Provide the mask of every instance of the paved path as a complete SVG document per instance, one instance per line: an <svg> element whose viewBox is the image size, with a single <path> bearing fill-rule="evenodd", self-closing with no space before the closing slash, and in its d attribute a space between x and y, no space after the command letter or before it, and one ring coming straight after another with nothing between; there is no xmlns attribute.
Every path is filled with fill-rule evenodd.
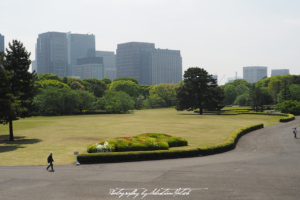
<svg viewBox="0 0 300 200"><path fill-rule="evenodd" d="M192 158L151 161L88 165L75 166L69 165L55 166L55 172L47 172L44 166L0 166L0 199L17 200L78 199L133 199L133 195L129 197L123 196L109 195L110 189L123 188L130 189L139 188L136 193L140 194L134 199L142 199L141 193L147 188L147 193L162 188L170 188L169 193L175 192L170 189L187 188L195 189L185 196L181 195L174 196L168 195L161 196L157 195L147 195L143 199L229 199L291 199L300 200L300 139L294 139L291 128L299 125L299 117L294 121L276 125L252 132L241 138L235 150L225 153L211 156Z"/></svg>

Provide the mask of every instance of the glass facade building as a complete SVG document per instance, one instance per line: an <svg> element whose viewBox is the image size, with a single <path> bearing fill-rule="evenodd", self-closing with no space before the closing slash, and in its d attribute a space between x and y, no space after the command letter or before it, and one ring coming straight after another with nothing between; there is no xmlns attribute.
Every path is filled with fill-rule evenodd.
<svg viewBox="0 0 300 200"><path fill-rule="evenodd" d="M118 44L117 47L116 55L117 65L117 78L124 77L131 77L137 79L140 84L141 78L141 64L142 50L147 49L152 49L156 48L154 43L134 42L130 42L128 43Z"/></svg>
<svg viewBox="0 0 300 200"><path fill-rule="evenodd" d="M243 67L243 79L250 83L254 83L258 81L264 79L262 78L267 77L267 67L259 66L249 66L247 67Z"/></svg>
<svg viewBox="0 0 300 200"><path fill-rule="evenodd" d="M57 75L61 77L67 76L67 68L68 64L67 60L68 56L67 47L67 38L66 33L56 32L47 32L38 35L36 50L37 73L39 74L44 73L52 73Z"/></svg>
<svg viewBox="0 0 300 200"><path fill-rule="evenodd" d="M182 80L182 58L179 50L155 49L155 43L131 42L128 43L118 44L117 51L117 78L122 77L131 77L137 79L140 84L150 85L154 85L162 83L177 83Z"/></svg>
<svg viewBox="0 0 300 200"><path fill-rule="evenodd" d="M102 57L103 59L104 73L104 77L108 78L112 80L116 79L117 74L116 63L116 56L114 52L106 51L95 51L95 56L98 57Z"/></svg>
<svg viewBox="0 0 300 200"><path fill-rule="evenodd" d="M0 33L0 52L5 51L5 39L4 35L1 35Z"/></svg>
<svg viewBox="0 0 300 200"><path fill-rule="evenodd" d="M80 79L94 78L99 79L103 79L104 77L104 73L103 58L101 57L87 57L83 58L79 58L75 61L77 61L77 65L75 69L75 76L80 77Z"/></svg>
<svg viewBox="0 0 300 200"><path fill-rule="evenodd" d="M88 51L92 51L91 50L95 51L95 37L92 33L91 35L87 34L73 34L70 32L67 33L68 49L68 68L67 72L68 76L74 76L75 73L76 61L79 58L83 58L88 56Z"/></svg>
<svg viewBox="0 0 300 200"><path fill-rule="evenodd" d="M279 75L283 76L281 75L285 75L289 74L289 69L275 69L271 70L271 77Z"/></svg>
<svg viewBox="0 0 300 200"><path fill-rule="evenodd" d="M146 49L142 51L142 58L141 73L141 77L140 84L149 85L156 85L162 83L177 83L182 80L182 58L179 50L157 49Z"/></svg>

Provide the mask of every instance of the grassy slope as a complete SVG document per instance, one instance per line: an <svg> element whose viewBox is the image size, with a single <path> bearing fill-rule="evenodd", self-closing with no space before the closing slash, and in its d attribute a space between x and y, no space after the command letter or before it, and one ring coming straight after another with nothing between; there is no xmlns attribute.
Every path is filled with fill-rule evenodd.
<svg viewBox="0 0 300 200"><path fill-rule="evenodd" d="M235 115L231 116L215 115L200 115L189 112L178 112L173 109L159 109L135 111L135 114L117 115L93 115L71 116L43 117L35 117L19 120L14 122L14 132L16 141L12 142L6 141L8 138L8 125L0 125L0 165L46 165L46 159L50 151L54 152L54 164L69 164L75 161L74 151L85 152L88 145L102 140L116 137L131 136L137 135L143 133L164 133L187 139L189 143L188 149L201 146L205 146L222 142L227 139L228 135L236 129L249 125L259 123L263 123L267 126L277 124L280 117L276 116L256 115ZM188 147L176 147L179 148L186 148Z"/></svg>

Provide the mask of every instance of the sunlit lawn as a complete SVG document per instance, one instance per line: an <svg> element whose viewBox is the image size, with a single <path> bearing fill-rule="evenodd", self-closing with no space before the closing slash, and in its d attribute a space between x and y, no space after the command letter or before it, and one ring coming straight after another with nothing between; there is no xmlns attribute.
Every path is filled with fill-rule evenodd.
<svg viewBox="0 0 300 200"><path fill-rule="evenodd" d="M74 151L85 152L88 145L106 139L123 136L132 136L143 133L164 133L185 138L189 141L189 147L176 147L179 148L193 148L220 143L227 139L228 135L235 130L242 127L258 123L263 123L267 126L279 123L278 120L283 117L264 115L201 115L190 112L178 112L173 108L162 109L144 110L137 111L133 114L113 114L91 115L62 116L50 117L35 117L18 120L13 122L14 133L16 141L12 142L8 142L9 125L0 125L0 165L47 165L46 159L50 151L53 151L54 164L69 164L75 161Z"/></svg>

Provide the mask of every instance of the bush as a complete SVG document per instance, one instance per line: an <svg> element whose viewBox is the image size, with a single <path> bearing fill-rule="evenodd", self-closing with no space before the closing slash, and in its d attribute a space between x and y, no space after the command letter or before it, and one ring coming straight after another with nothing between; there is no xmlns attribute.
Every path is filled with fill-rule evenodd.
<svg viewBox="0 0 300 200"><path fill-rule="evenodd" d="M287 122L291 121L295 119L294 115L290 114L288 114L287 117L283 118L278 121L283 122Z"/></svg>
<svg viewBox="0 0 300 200"><path fill-rule="evenodd" d="M87 147L87 152L89 153L104 152L114 152L139 151L162 150L168 150L170 146L171 147L180 146L187 146L187 140L183 139L183 138L171 136L166 134L151 133L147 133L131 137L120 137L103 141L101 141L95 144L92 144ZM108 150L101 148L105 143L107 143L107 148L110 150Z"/></svg>
<svg viewBox="0 0 300 200"><path fill-rule="evenodd" d="M183 150L166 150L148 151L126 152L116 152L94 153L90 153L78 154L77 159L80 163L85 164L93 163L114 162L121 162L126 161L159 159L175 158L190 157L195 157L199 156L199 152L198 149L187 149Z"/></svg>
<svg viewBox="0 0 300 200"><path fill-rule="evenodd" d="M247 113L241 113L244 114L252 114L267 115L272 115L281 116L285 116L285 118L279 119L279 122L286 122L291 121L295 119L294 115L290 114L282 113L278 113L262 112L249 112Z"/></svg>
<svg viewBox="0 0 300 200"><path fill-rule="evenodd" d="M300 103L298 101L294 100L289 100L285 101L276 105L275 108L275 110L282 111L280 112L296 115L300 115Z"/></svg>
<svg viewBox="0 0 300 200"><path fill-rule="evenodd" d="M228 139L224 142L216 145L206 147L198 148L199 149L199 153L204 156L206 155L210 155L214 154L221 153L231 150L235 148L239 138L245 134L258 129L263 128L263 124L257 124L255 125L244 127L235 131L229 135Z"/></svg>

